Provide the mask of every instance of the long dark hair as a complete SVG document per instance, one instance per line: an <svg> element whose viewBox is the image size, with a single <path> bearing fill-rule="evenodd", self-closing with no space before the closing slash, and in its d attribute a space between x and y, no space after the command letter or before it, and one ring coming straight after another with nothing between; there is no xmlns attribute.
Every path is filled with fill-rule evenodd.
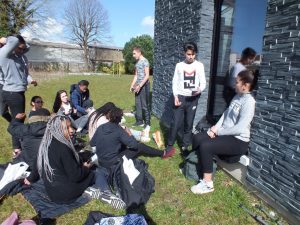
<svg viewBox="0 0 300 225"><path fill-rule="evenodd" d="M53 106L53 112L55 113L59 112L58 111L61 107L62 102L61 99L61 95L62 93L66 93L67 94L66 90L59 90L56 94L56 95Z"/></svg>
<svg viewBox="0 0 300 225"><path fill-rule="evenodd" d="M242 71L237 75L242 83L244 84L249 83L250 85L250 91L252 91L256 86L258 79L258 73L256 72L254 72L250 70L244 70Z"/></svg>
<svg viewBox="0 0 300 225"><path fill-rule="evenodd" d="M90 122L95 123L101 116L106 115L113 109L116 107L114 103L110 102L108 102L106 103L91 114L89 118L89 123L90 121L90 119L95 115L94 119Z"/></svg>
<svg viewBox="0 0 300 225"><path fill-rule="evenodd" d="M117 107L114 108L108 113L109 121L113 123L118 124L120 123L123 116L123 110Z"/></svg>

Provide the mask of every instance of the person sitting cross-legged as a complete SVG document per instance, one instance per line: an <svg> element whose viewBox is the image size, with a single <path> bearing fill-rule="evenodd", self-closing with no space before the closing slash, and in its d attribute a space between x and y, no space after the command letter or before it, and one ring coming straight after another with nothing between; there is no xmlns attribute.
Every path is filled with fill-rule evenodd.
<svg viewBox="0 0 300 225"><path fill-rule="evenodd" d="M245 154L247 152L250 139L250 132L251 122L254 116L255 108L255 100L251 93L256 83L257 79L251 71L245 70L239 73L236 79L236 93L237 93L231 102L229 107L225 111L219 121L206 132L196 134L193 138L193 149L198 153L200 165L203 173L203 179L198 184L191 187L191 191L196 194L202 194L214 191L214 187L212 178L213 166L213 155L221 155L232 156Z"/></svg>

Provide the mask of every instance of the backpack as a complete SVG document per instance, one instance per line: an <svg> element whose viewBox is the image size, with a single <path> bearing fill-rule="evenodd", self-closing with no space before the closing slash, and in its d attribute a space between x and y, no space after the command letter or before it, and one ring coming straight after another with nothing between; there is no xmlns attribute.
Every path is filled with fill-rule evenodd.
<svg viewBox="0 0 300 225"><path fill-rule="evenodd" d="M201 166L198 159L198 155L197 155L196 151L192 151L185 159L183 163L182 172L185 177L190 180L198 181L203 178L202 177L203 174ZM217 167L216 163L214 161L213 166L213 178L216 171Z"/></svg>
<svg viewBox="0 0 300 225"><path fill-rule="evenodd" d="M115 191L119 194L121 198L126 204L126 209L132 209L137 207L140 205L145 204L149 199L151 195L154 191L155 181L152 175L148 171L148 164L144 161L140 159L132 159L135 167L139 172L139 174L131 185L128 176L124 173L123 164L123 158L118 163L113 169L110 175L111 183Z"/></svg>

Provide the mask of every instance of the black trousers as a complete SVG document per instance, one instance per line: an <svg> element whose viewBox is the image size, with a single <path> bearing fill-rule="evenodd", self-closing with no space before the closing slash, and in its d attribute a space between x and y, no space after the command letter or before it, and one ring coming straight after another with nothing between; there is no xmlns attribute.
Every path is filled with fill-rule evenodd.
<svg viewBox="0 0 300 225"><path fill-rule="evenodd" d="M13 121L18 113L24 113L25 111L25 97L24 92L13 92L3 91L2 94L4 105L5 103L8 107L10 111L12 118ZM18 138L12 137L12 144L14 149L16 149L21 148L21 144Z"/></svg>
<svg viewBox="0 0 300 225"><path fill-rule="evenodd" d="M145 121L146 126L147 125L150 125L150 116L151 118L150 109L150 83L151 82L147 81L140 90L138 94L137 92L135 95L136 116L136 122L141 122Z"/></svg>
<svg viewBox="0 0 300 225"><path fill-rule="evenodd" d="M9 122L11 122L12 117L11 116L9 112L8 107L3 101L2 92L3 92L2 87L3 89L3 85L0 84L0 115Z"/></svg>
<svg viewBox="0 0 300 225"><path fill-rule="evenodd" d="M206 132L202 132L194 135L193 140L193 149L197 152L203 173L213 173L213 155L224 155L228 156L241 155L246 153L248 149L249 142L245 142L236 138L233 136L218 136L214 138L210 138Z"/></svg>
<svg viewBox="0 0 300 225"><path fill-rule="evenodd" d="M181 105L177 107L174 104L173 113L173 118L170 130L169 131L168 139L167 144L171 146L175 143L178 131L181 129L183 130L183 134L182 140L183 144L184 147L188 147L192 142L192 135L193 123L200 95L196 96L183 96L179 95L178 97L181 103ZM183 125L183 129L182 128Z"/></svg>
<svg viewBox="0 0 300 225"><path fill-rule="evenodd" d="M164 153L164 151L153 148L142 143L139 143L138 146L138 148L133 150L134 149L127 149L123 151L120 153L121 157L125 155L128 159L132 159L138 157L140 155L150 156L154 157L157 156L162 157Z"/></svg>

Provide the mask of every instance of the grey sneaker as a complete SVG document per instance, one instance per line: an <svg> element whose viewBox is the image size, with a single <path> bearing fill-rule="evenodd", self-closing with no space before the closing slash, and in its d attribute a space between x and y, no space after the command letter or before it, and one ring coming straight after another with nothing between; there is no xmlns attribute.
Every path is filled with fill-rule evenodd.
<svg viewBox="0 0 300 225"><path fill-rule="evenodd" d="M203 180L200 180L200 182L198 184L191 187L191 191L195 194L203 194L207 193L212 192L214 191L213 182L209 182L209 183Z"/></svg>
<svg viewBox="0 0 300 225"><path fill-rule="evenodd" d="M118 209L124 209L126 206L125 202L120 198L115 195L109 191L103 191L103 192L96 188L90 187L85 190L85 193L89 195L91 198L98 199L106 203L110 204L113 208Z"/></svg>

